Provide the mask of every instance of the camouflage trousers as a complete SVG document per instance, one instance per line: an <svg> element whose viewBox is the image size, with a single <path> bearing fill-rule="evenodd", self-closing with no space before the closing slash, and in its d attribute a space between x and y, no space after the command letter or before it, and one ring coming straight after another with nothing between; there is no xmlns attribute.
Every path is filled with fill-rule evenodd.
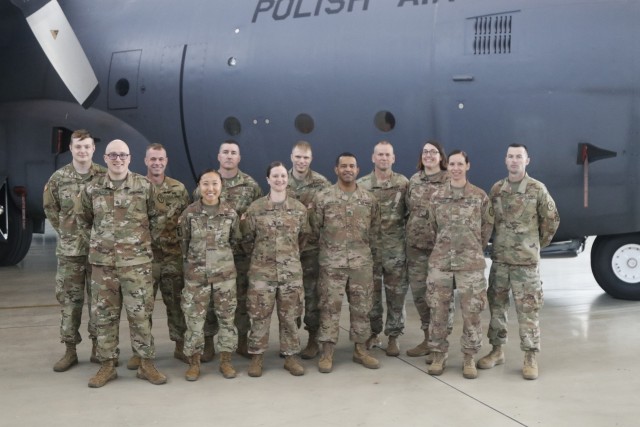
<svg viewBox="0 0 640 427"><path fill-rule="evenodd" d="M317 249L301 253L301 264L303 272L304 302L304 319L305 329L311 332L317 332L320 324L319 297L318 292L318 279L320 269L318 259L319 252Z"/></svg>
<svg viewBox="0 0 640 427"><path fill-rule="evenodd" d="M403 250L393 253L383 253L381 265L374 266L373 277L372 308L369 314L371 325L372 333L379 334L382 332L383 324L383 314L382 289L384 284L387 312L384 333L388 336L398 336L403 333L405 321L405 299L408 288L408 284L406 272L406 261Z"/></svg>
<svg viewBox="0 0 640 427"><path fill-rule="evenodd" d="M237 306L235 316L235 325L239 335L246 335L249 331L251 327L250 320L247 310L248 271L250 264L250 257L242 255L243 256L234 256L234 262L237 274L236 281ZM219 326L214 307L213 302L209 305L204 330L205 336L213 336L218 334Z"/></svg>
<svg viewBox="0 0 640 427"><path fill-rule="evenodd" d="M318 288L320 299L320 331L318 341L323 342L337 343L339 335L339 323L343 300L346 292L350 311L350 340L359 343L364 343L371 335L371 329L369 315L372 304L373 280L373 266L366 266L358 268L333 268L321 266Z"/></svg>
<svg viewBox="0 0 640 427"><path fill-rule="evenodd" d="M450 272L432 268L429 272L427 283L427 302L431 310L431 322L429 326L429 339L428 346L431 351L448 352L449 343L447 339L450 332L448 328L448 321L451 304L454 299L454 288L458 291L463 321L463 333L461 339L461 348L463 353L474 355L480 350L482 342L482 330L480 314L487 304L487 285L483 270Z"/></svg>
<svg viewBox="0 0 640 427"><path fill-rule="evenodd" d="M154 299L157 295L159 289L166 309L170 340L174 341L182 341L186 330L185 318L180 305L181 293L184 287L183 270L183 263L181 254L160 254L154 253L154 260L152 264L153 290Z"/></svg>
<svg viewBox="0 0 640 427"><path fill-rule="evenodd" d="M431 252L424 249L420 249L410 246L406 246L407 272L408 281L412 292L414 303L420 318L422 330L428 331L431 317L431 311L426 299L428 268L428 259ZM455 300L452 298L449 310L449 315L447 325L450 334L453 327L453 318L455 310Z"/></svg>
<svg viewBox="0 0 640 427"><path fill-rule="evenodd" d="M207 280L205 276L198 277L194 275L186 277L185 286L182 292L182 310L185 316L187 329L184 338L184 355L204 354L204 328L209 308L213 307L216 319L219 319L218 348L219 352L233 352L237 346L237 331L234 325L234 319L237 304L236 293L236 279L217 281Z"/></svg>
<svg viewBox="0 0 640 427"><path fill-rule="evenodd" d="M88 328L89 337L94 340L96 336L96 331L95 320L92 313L91 290L90 280L91 274L91 265L88 263L87 256L59 256L57 266L55 295L57 300L60 304L61 308L60 338L63 343L79 344L82 340L79 332L85 299L85 293L86 291L89 316Z"/></svg>
<svg viewBox="0 0 640 427"><path fill-rule="evenodd" d="M154 340L151 331L151 318L154 305L151 262L138 265L121 267L97 265L92 265L92 300L97 332L97 356L100 361L119 358L119 328L121 312L124 305L129 325L131 344L135 354L143 358L155 358Z"/></svg>
<svg viewBox="0 0 640 427"><path fill-rule="evenodd" d="M298 335L297 319L302 315L303 293L303 284L301 279L287 282L265 281L255 281L250 279L247 297L248 311L251 321L251 329L248 342L250 354L262 354L268 349L270 327L272 314L276 304L279 323L280 353L286 355L293 355L300 352L300 341Z"/></svg>
<svg viewBox="0 0 640 427"><path fill-rule="evenodd" d="M520 348L524 351L540 351L540 339L539 312L543 305L543 294L542 283L540 279L538 265L528 266L511 265L494 262L491 267L489 279L488 298L491 315L488 337L492 345L503 345L507 343L507 313L510 305L509 292L513 294L519 326Z"/></svg>

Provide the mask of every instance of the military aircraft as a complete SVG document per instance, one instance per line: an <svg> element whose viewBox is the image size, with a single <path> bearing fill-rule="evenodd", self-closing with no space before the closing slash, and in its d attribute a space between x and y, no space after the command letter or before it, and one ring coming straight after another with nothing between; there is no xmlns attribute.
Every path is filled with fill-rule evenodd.
<svg viewBox="0 0 640 427"><path fill-rule="evenodd" d="M560 210L561 226L547 254L576 254L584 247L585 236L597 236L591 250L592 272L602 288L616 298L640 300L640 219L638 191L640 149L640 0L251 0L115 0L89 3L79 0L0 0L0 249L1 265L19 263L29 249L32 233L43 232L42 187L53 171L69 162L68 143L71 130L85 127L98 137L97 162L106 142L118 137L130 143L133 169L144 173L142 162L146 145L156 141L166 145L170 160L168 174L193 187L198 172L216 165L217 146L225 139L238 140L243 154L241 168L260 180L269 161L288 158L292 144L303 138L314 145L314 168L331 178L334 158L345 149L358 155L364 173L374 144L383 138L395 144L396 170L411 176L423 142L433 137L450 149L463 148L471 158L470 180L486 190L505 174L504 157L508 143L527 143L532 160L528 173L546 183Z"/></svg>

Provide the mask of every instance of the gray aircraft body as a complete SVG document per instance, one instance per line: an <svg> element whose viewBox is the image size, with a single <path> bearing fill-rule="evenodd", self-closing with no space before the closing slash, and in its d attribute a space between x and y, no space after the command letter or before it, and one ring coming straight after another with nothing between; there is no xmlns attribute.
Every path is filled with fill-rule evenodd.
<svg viewBox="0 0 640 427"><path fill-rule="evenodd" d="M411 176L424 141L433 137L449 149L462 148L471 159L470 181L486 190L506 173L504 158L508 143L527 143L532 161L528 172L545 183L557 202L562 221L550 254L575 254L584 246L585 236L598 236L592 248L592 269L600 286L615 297L640 300L640 223L638 189L640 154L640 1L604 0L181 0L116 0L89 3L81 0L0 0L0 232L0 264L19 263L29 248L32 232L43 232L42 187L53 171L71 161L68 145L70 131L86 127L99 139L96 158L103 153L104 143L119 137L129 143L133 154L132 169L142 172L145 145L156 141L166 145L170 160L167 173L193 188L199 171L217 165L217 148L224 139L237 139L242 149L242 168L260 181L270 160L287 160L292 144L303 138L314 146L314 168L331 177L335 158L343 150L358 155L362 172L367 170L373 144L384 138L394 143L397 171Z"/></svg>

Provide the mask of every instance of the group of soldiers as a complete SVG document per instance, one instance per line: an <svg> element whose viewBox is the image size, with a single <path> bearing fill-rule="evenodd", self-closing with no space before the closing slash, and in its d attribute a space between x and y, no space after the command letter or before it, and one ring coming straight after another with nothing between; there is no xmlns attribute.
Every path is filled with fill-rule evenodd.
<svg viewBox="0 0 640 427"><path fill-rule="evenodd" d="M539 273L539 249L549 244L560 222L555 204L544 185L525 174L529 159L526 146L513 143L506 152L507 177L494 185L488 195L465 179L470 163L466 154L458 149L447 156L438 141L426 141L420 153L417 173L409 179L391 170L395 160L392 144L384 140L376 144L372 153L373 171L360 179L357 157L347 151L337 157L334 169L338 180L335 185L311 169L312 147L302 140L292 147L290 171L281 162L273 162L266 171L270 193L264 197L257 181L240 170L240 145L232 139L222 143L218 154L219 168L201 173L192 204L183 184L165 175L168 159L164 146L152 143L145 152L146 178L129 170L131 158L128 145L119 139L109 142L104 153L105 168L92 161L96 145L87 130L74 131L70 144L72 162L54 173L43 190L46 216L58 234L56 296L61 306L60 336L67 349L53 369L60 373L78 363L76 347L81 341L79 330L86 292L89 309L89 336L93 343L90 361L101 365L88 387L101 387L117 377L120 314L123 306L127 314L133 355L126 366L153 384L164 384L168 378L154 367L155 348L151 331L154 302L159 288L166 308L170 339L175 342L174 357L190 365L184 377L192 382L200 377L200 363L214 360L216 334L221 372L226 379L237 376L230 359L233 352L251 358L249 376L261 377L264 354L268 346L271 315L277 303L280 326L280 352L291 375L304 375L301 360L319 357L318 370L331 373L344 293L348 298L350 313L350 338L354 343L353 361L373 370L380 367L368 350L384 346L379 336L387 335L386 356L400 356L399 338L405 329L405 296L410 287L425 339L405 353L411 357L425 356L431 375L440 375L445 369L454 309L454 288L458 291L464 321L461 341L464 378L477 378L476 366L484 370L506 361L502 347L506 342L509 293L513 294L520 327L521 348L525 353L522 377L533 380L539 375L535 355L540 349L539 312L544 301ZM488 301L491 313L488 336L494 349L476 364L474 357L481 345L480 313ZM487 291L483 251L493 234L492 264ZM297 331L303 321L309 336L306 348L301 348ZM382 288L385 292L387 313L384 321Z"/></svg>

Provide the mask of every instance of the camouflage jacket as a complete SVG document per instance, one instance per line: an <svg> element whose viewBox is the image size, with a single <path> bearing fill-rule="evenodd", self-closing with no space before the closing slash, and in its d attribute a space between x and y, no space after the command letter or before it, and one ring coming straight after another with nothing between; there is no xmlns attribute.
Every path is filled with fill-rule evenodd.
<svg viewBox="0 0 640 427"><path fill-rule="evenodd" d="M189 196L187 191L182 183L169 177L165 177L163 182L158 185L154 184L155 190L155 197L154 202L156 210L158 214L157 227L158 234L153 236L152 247L154 254L159 254L180 255L181 252L179 240L177 236L177 222L179 217L182 212L189 204Z"/></svg>
<svg viewBox="0 0 640 427"><path fill-rule="evenodd" d="M442 171L433 175L426 175L424 171L419 171L410 178L406 196L406 205L409 216L406 225L406 244L411 247L424 250L431 252L435 243L435 235L431 234L431 228L427 226L427 219L429 204L432 195L448 181L448 175L446 171Z"/></svg>
<svg viewBox="0 0 640 427"><path fill-rule="evenodd" d="M245 215L243 223L243 234L244 238L253 242L250 267L248 275L251 280L288 282L294 280L302 280L302 270L300 260L300 248L304 246L304 239L310 233L306 207L295 199L288 197L281 203L273 203L267 196L257 200L251 204Z"/></svg>
<svg viewBox="0 0 640 427"><path fill-rule="evenodd" d="M185 277L188 278L206 275L208 278L223 281L237 278L233 254L233 248L241 241L242 237L239 226L239 219L237 214L229 204L221 201L215 214L211 215L204 208L202 202L198 200L187 207L181 215L178 221L178 234L185 263Z"/></svg>
<svg viewBox="0 0 640 427"><path fill-rule="evenodd" d="M358 185L374 194L378 202L380 210L380 230L381 234L379 240L380 248L383 257L389 252L403 251L405 243L405 222L407 210L406 207L406 194L409 180L403 175L393 172L389 180L379 183L374 172L357 180Z"/></svg>
<svg viewBox="0 0 640 427"><path fill-rule="evenodd" d="M219 199L229 204L237 213L240 217L246 211L251 203L262 196L262 190L256 181L250 176L239 170L236 176L228 179L222 177L222 191Z"/></svg>
<svg viewBox="0 0 640 427"><path fill-rule="evenodd" d="M336 268L357 268L379 263L378 254L378 240L380 225L380 218L378 202L373 194L359 187L351 194L344 193L336 184L316 194L314 199L315 211L314 234L319 236L319 262L321 266Z"/></svg>
<svg viewBox="0 0 640 427"><path fill-rule="evenodd" d="M222 177L222 191L219 199L228 203L237 213L241 219L251 203L262 196L262 190L256 181L250 176L239 170L236 176L228 179ZM237 256L247 256L247 251L242 249L247 246L236 246L233 253Z"/></svg>
<svg viewBox="0 0 640 427"><path fill-rule="evenodd" d="M467 182L459 196L452 188L450 182L446 184L432 195L428 212L429 224L431 231L436 237L435 246L429 258L429 268L435 268L445 271L464 271L484 269L486 265L483 250L487 245L491 235L494 221L493 212L489 198L483 190Z"/></svg>
<svg viewBox="0 0 640 427"><path fill-rule="evenodd" d="M495 183L490 192L490 196L495 213L495 230L494 234L492 260L513 265L536 265L540 259L540 249L550 243L559 225L560 218L554 201L543 183L525 175L516 192L512 192L511 182L506 178Z"/></svg>
<svg viewBox="0 0 640 427"><path fill-rule="evenodd" d="M43 206L46 215L59 237L56 249L56 256L86 256L89 252L89 229L81 226L77 220L77 212L81 193L87 184L95 179L103 177L106 173L106 168L95 163L91 165L88 175L84 177L77 172L71 163L55 171L45 186L43 197Z"/></svg>
<svg viewBox="0 0 640 427"><path fill-rule="evenodd" d="M153 202L155 198L153 185L144 177L129 171L123 183L117 188L107 175L88 184L81 194L81 210L79 214L79 220L91 227L89 260L91 264L121 267L137 265L152 261L151 238L152 230L156 230L157 214Z"/></svg>
<svg viewBox="0 0 640 427"><path fill-rule="evenodd" d="M311 170L309 170L304 180L300 181L295 179L290 169L288 181L288 194L301 202L305 206L309 212L309 218L310 224L316 217L311 213L314 209L313 200L314 196L321 190L330 186L331 184L324 176ZM314 250L318 250L318 240L310 235L302 251L306 252Z"/></svg>

